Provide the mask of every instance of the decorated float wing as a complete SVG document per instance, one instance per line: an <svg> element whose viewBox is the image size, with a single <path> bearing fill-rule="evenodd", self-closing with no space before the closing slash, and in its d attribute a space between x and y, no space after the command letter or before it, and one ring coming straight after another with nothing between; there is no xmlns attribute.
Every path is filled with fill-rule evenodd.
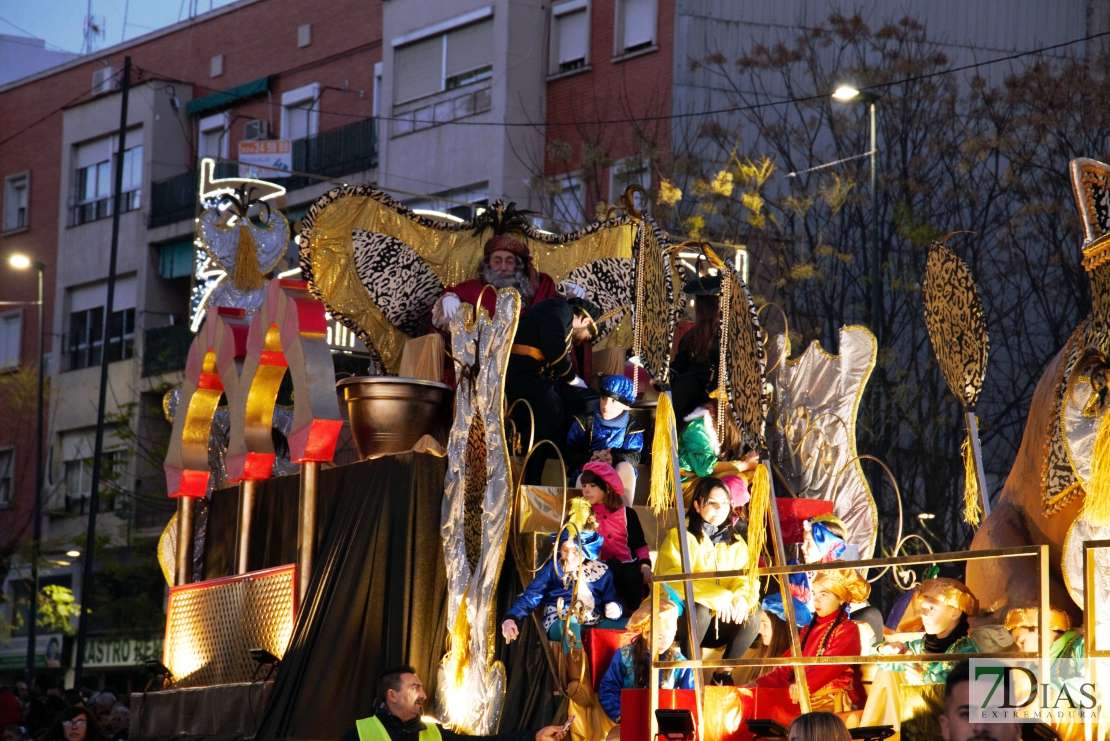
<svg viewBox="0 0 1110 741"><path fill-rule="evenodd" d="M669 287L669 272L659 268L666 239L650 219L619 215L562 237L531 228L513 206L498 201L471 222L445 223L416 214L373 186L335 188L316 202L302 221L300 238L302 275L330 312L353 330L370 350L378 372L397 373L405 341L431 332L432 307L445 288L475 277L483 256L483 245L490 236L510 229L529 246L536 270L549 274L556 283L566 281L578 284L605 313L616 312L599 326L599 340L593 348L633 347L633 328L629 308L634 302L634 251L639 247L640 260ZM662 378L666 371L668 343L663 350L651 349L647 366L654 378ZM673 333L673 320L654 326L645 345L654 348ZM661 297L659 308L669 320L669 308Z"/></svg>
<svg viewBox="0 0 1110 741"><path fill-rule="evenodd" d="M839 336L840 355L830 355L814 340L798 358L789 359L790 345L786 335L776 335L772 340L770 354L776 360L767 377L773 388L769 437L772 460L794 497L832 501L834 514L847 526L847 542L858 548L860 558L870 558L874 551L878 530L877 510L857 456L856 441L856 418L865 387L876 362L877 348L874 336L865 327L853 326L841 329Z"/></svg>
<svg viewBox="0 0 1110 741"><path fill-rule="evenodd" d="M967 428L967 438L963 446L965 473L965 522L975 527L979 526L981 514L990 514L990 505L980 447L975 409L985 378L989 342L983 305L968 267L941 241L934 241L930 246L922 292L926 325L939 365L949 387L961 404Z"/></svg>

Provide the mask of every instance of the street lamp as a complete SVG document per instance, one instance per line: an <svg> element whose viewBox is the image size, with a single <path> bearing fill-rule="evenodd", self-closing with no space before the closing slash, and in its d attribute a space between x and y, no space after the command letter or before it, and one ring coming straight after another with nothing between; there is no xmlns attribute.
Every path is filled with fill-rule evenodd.
<svg viewBox="0 0 1110 741"><path fill-rule="evenodd" d="M41 544L41 500L43 484L43 427L45 344L45 329L43 317L43 289L45 264L20 253L14 253L9 256L9 266L18 270L36 269L38 273L38 320L40 332L39 345L36 453L35 482L33 517L32 586L30 597L28 625L28 640L26 664L27 681L30 683L34 673L34 664L36 637L37 606L39 586L39 563Z"/></svg>
<svg viewBox="0 0 1110 741"><path fill-rule="evenodd" d="M871 256L871 327L876 339L877 344L881 345L882 294L881 281L879 237L877 209L877 143L876 104L880 97L877 93L860 90L848 84L840 84L830 96L840 102L858 102L868 106L870 118L870 208Z"/></svg>

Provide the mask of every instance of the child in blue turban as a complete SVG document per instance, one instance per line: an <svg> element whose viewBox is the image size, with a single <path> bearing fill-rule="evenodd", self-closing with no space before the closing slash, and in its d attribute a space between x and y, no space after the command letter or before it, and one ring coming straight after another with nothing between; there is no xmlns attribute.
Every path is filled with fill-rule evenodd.
<svg viewBox="0 0 1110 741"><path fill-rule="evenodd" d="M639 463L644 442L644 430L630 415L629 410L635 402L633 381L624 375L611 375L604 378L601 383L598 410L574 417L571 422L566 445L566 460L570 481L575 481L581 472L583 465L590 461L599 461L611 464L624 483L624 503L632 506L636 479L635 466Z"/></svg>

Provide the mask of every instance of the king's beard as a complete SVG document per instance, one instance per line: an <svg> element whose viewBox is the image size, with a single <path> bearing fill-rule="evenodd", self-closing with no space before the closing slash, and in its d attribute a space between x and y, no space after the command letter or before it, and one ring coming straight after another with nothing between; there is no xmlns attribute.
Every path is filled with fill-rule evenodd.
<svg viewBox="0 0 1110 741"><path fill-rule="evenodd" d="M515 288L520 294L524 305L530 305L535 295L535 291L530 279L523 267L519 267L510 275L504 276L499 272L493 270L487 265L483 265L480 274L481 281L499 290L503 288Z"/></svg>

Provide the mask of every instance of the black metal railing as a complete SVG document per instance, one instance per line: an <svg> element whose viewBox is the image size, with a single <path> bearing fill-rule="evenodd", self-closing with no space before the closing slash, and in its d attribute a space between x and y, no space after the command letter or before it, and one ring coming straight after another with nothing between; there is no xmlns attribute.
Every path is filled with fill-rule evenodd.
<svg viewBox="0 0 1110 741"><path fill-rule="evenodd" d="M199 183L199 174L194 170L164 180L152 183L151 192L151 208L148 226L152 228L193 218L196 214ZM214 178L234 177L238 171L238 167L235 163L221 162L215 166Z"/></svg>
<svg viewBox="0 0 1110 741"><path fill-rule="evenodd" d="M292 144L293 170L329 177L334 177L375 167L378 163L377 123L375 119L367 119L296 141ZM315 178L293 175L282 184L289 190L295 190L320 182Z"/></svg>
<svg viewBox="0 0 1110 741"><path fill-rule="evenodd" d="M189 349L194 336L185 322L147 330L144 334L143 359L143 376L150 376L184 369Z"/></svg>
<svg viewBox="0 0 1110 741"><path fill-rule="evenodd" d="M312 136L296 140L292 144L292 170L316 174L326 177L334 177L375 167L378 163L377 119L367 119ZM152 184L149 224L151 228L193 218L196 212L198 177L197 172L188 172ZM294 175L279 182L288 190L296 190L319 182L318 178ZM221 162L216 165L215 177L234 177L239 169L235 163Z"/></svg>

